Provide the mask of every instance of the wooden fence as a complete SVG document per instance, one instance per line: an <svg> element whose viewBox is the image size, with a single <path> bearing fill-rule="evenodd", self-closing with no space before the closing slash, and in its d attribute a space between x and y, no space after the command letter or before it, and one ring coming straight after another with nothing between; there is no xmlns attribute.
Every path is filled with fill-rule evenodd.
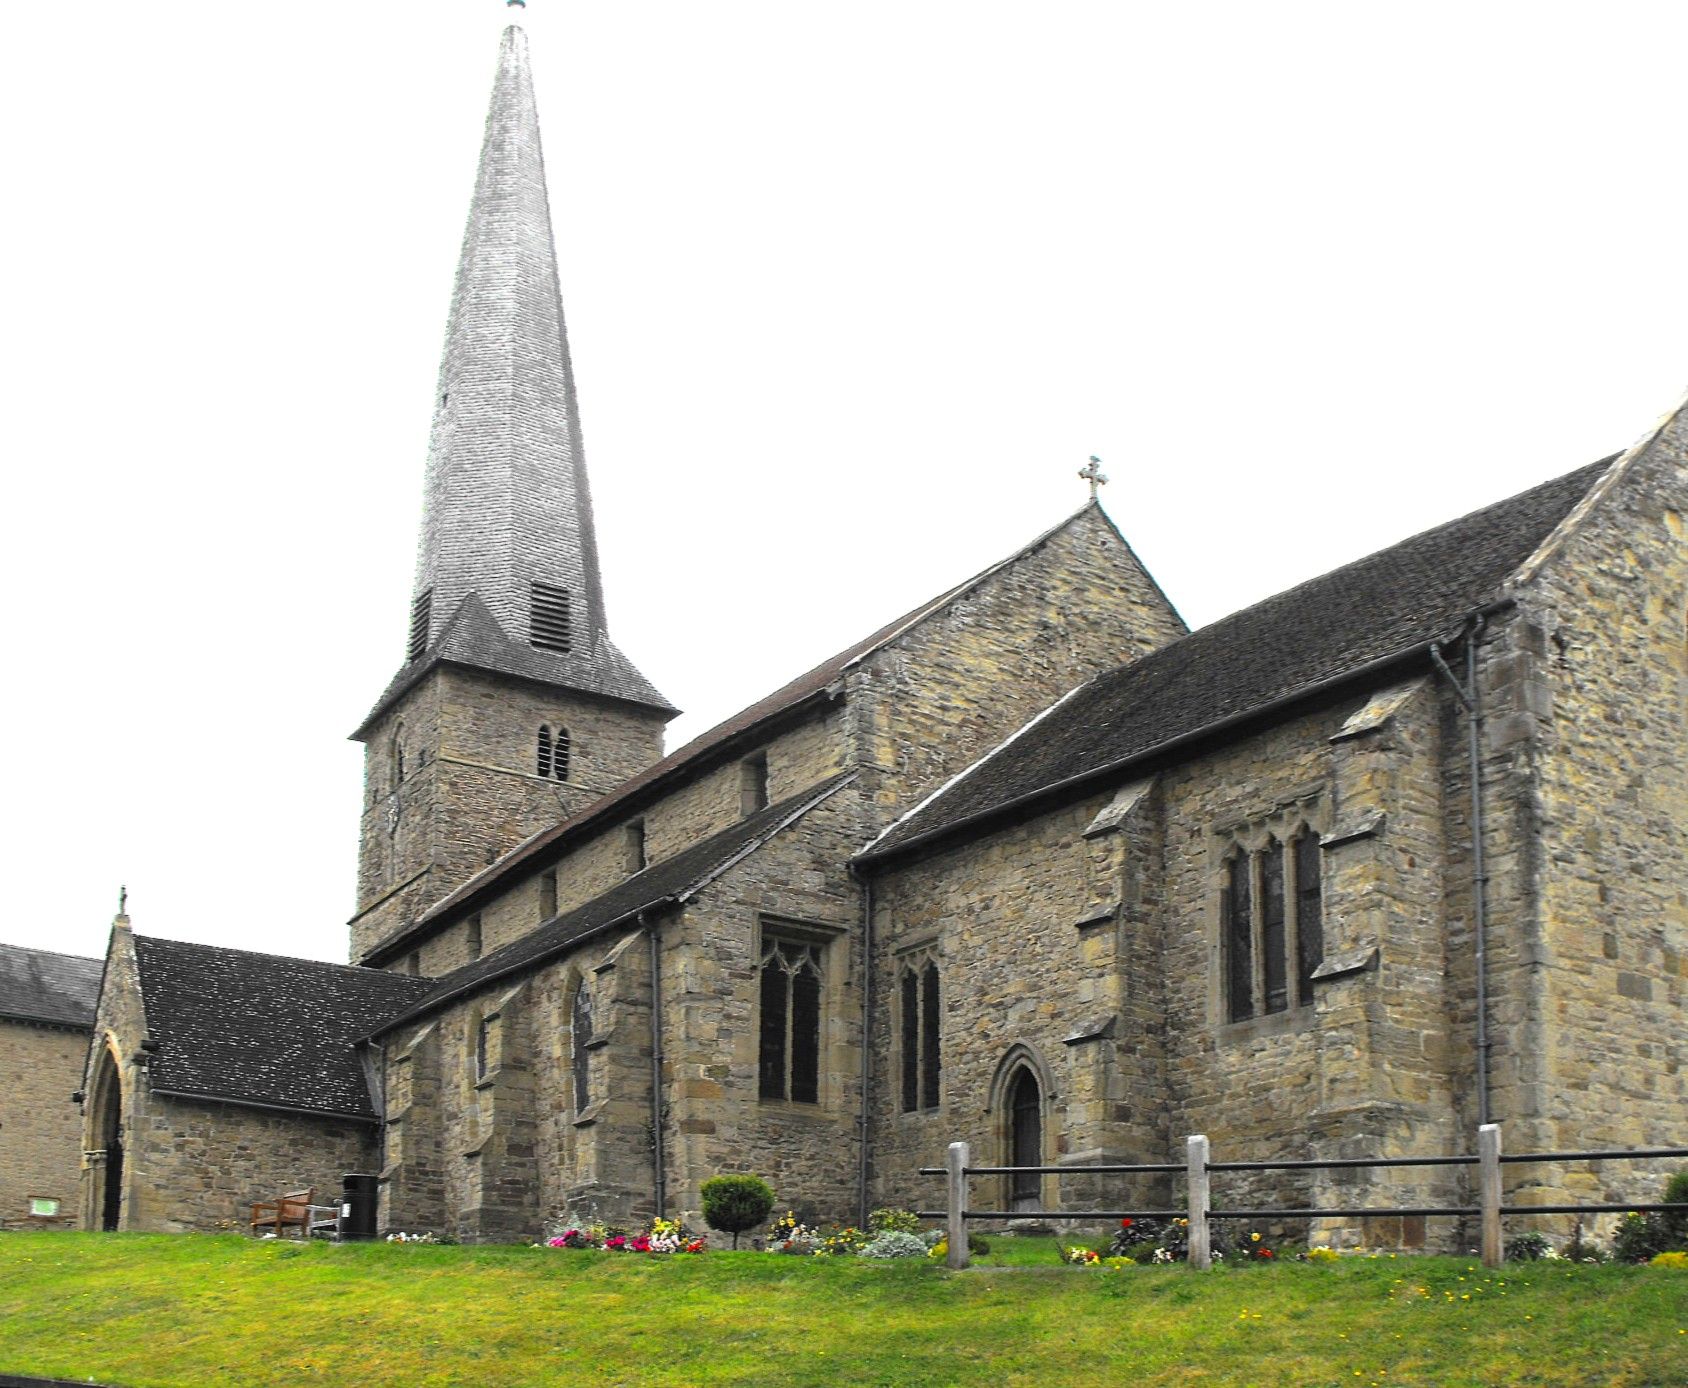
<svg viewBox="0 0 1688 1388"><path fill-rule="evenodd" d="M1481 1252L1484 1265L1495 1269L1503 1263L1502 1218L1507 1215L1578 1214L1672 1211L1688 1211L1688 1204L1604 1203L1519 1205L1503 1203L1500 1167L1510 1164L1688 1157L1688 1147L1503 1154L1499 1124L1486 1124L1478 1129L1478 1153L1469 1155L1212 1162L1208 1137L1199 1134L1187 1137L1185 1163L1109 1164L1006 1167L971 1167L968 1143L950 1143L944 1168L920 1168L919 1175L946 1177L946 1205L944 1211L920 1211L922 1217L946 1219L948 1267L968 1267L967 1220L1182 1218L1188 1219L1188 1262L1204 1270L1212 1264L1210 1221L1214 1219L1304 1219L1480 1216ZM1216 1172L1424 1167L1477 1166L1479 1204L1469 1205L1302 1208L1212 1209L1209 1176ZM1017 1175L1077 1176L1169 1174L1186 1178L1186 1204L1177 1209L1067 1210L977 1210L969 1208L972 1177Z"/></svg>

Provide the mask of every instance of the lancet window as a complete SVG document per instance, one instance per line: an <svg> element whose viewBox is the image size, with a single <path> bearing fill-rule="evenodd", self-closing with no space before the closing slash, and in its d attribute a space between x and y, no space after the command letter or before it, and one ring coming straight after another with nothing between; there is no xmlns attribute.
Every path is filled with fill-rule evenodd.
<svg viewBox="0 0 1688 1388"><path fill-rule="evenodd" d="M589 1056L593 1033L593 1014L591 993L584 979L576 984L570 1012L571 1046L570 1053L574 1111L577 1117L587 1108L591 1101Z"/></svg>
<svg viewBox="0 0 1688 1388"><path fill-rule="evenodd" d="M931 953L927 951L903 958L898 965L898 989L900 1020L900 1054L902 1108L905 1113L936 1108L940 1101L942 1012L938 963Z"/></svg>

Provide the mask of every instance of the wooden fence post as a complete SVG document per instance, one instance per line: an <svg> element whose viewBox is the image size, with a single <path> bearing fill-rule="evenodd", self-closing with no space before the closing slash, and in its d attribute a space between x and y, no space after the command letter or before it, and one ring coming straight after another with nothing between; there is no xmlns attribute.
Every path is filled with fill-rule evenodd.
<svg viewBox="0 0 1688 1388"><path fill-rule="evenodd" d="M969 1265L968 1233L963 1213L966 1205L968 1180L966 1173L970 1156L968 1143L955 1142L948 1145L946 1158L947 1214L947 1267L957 1270L964 1269Z"/></svg>
<svg viewBox="0 0 1688 1388"><path fill-rule="evenodd" d="M1211 1269L1211 1254L1208 1225L1209 1187L1207 1166L1210 1154L1209 1141L1205 1135L1190 1135L1187 1141L1188 1262L1199 1270Z"/></svg>
<svg viewBox="0 0 1688 1388"><path fill-rule="evenodd" d="M1480 1126L1478 1136L1479 1174L1479 1200L1481 1212L1481 1254L1484 1267L1499 1269L1504 1261L1501 1215L1502 1186L1500 1166L1501 1146L1501 1128L1493 1123Z"/></svg>

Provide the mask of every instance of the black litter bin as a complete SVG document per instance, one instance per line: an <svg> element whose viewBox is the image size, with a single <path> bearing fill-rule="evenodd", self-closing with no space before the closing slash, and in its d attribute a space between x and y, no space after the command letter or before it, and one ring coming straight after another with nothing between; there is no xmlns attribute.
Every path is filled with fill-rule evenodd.
<svg viewBox="0 0 1688 1388"><path fill-rule="evenodd" d="M338 1222L338 1235L341 1240L366 1240L375 1238L377 1226L379 1177L373 1174L349 1173L343 1176L343 1189Z"/></svg>

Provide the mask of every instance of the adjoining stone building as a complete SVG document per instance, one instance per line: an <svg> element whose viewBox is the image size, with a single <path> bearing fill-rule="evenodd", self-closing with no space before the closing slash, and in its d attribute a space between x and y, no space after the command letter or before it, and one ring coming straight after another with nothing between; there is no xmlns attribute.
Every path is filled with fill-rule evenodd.
<svg viewBox="0 0 1688 1388"><path fill-rule="evenodd" d="M957 1138L1015 1165L1166 1157L1195 1128L1237 1158L1468 1150L1480 1117L1503 1122L1512 1148L1681 1141L1688 883L1688 537L1688 415L1679 412L1635 448L1410 540L1192 634L1094 501L993 567L911 611L666 757L667 702L609 640L524 40L505 37L436 398L417 577L403 665L359 728L367 773L349 967L114 934L88 1066L83 1217L91 1227L207 1228L280 1189L380 1171L383 1227L527 1239L549 1214L697 1211L699 1183L721 1169L757 1169L794 1205L829 1219L923 1198L917 1171ZM1598 1178L1511 1170L1514 1182L1634 1197L1636 1176L1610 1167ZM1052 1178L1002 1190L1020 1208L1089 1197L1081 1181ZM1414 1174L1398 1184L1427 1198L1454 1188ZM1318 1183L1276 1182L1268 1194L1319 1197ZM1423 1229L1390 1226L1368 1237L1419 1242Z"/></svg>
<svg viewBox="0 0 1688 1388"><path fill-rule="evenodd" d="M88 1048L101 972L101 960L0 944L0 1139L0 1229L75 1226L81 1125L74 1102Z"/></svg>

